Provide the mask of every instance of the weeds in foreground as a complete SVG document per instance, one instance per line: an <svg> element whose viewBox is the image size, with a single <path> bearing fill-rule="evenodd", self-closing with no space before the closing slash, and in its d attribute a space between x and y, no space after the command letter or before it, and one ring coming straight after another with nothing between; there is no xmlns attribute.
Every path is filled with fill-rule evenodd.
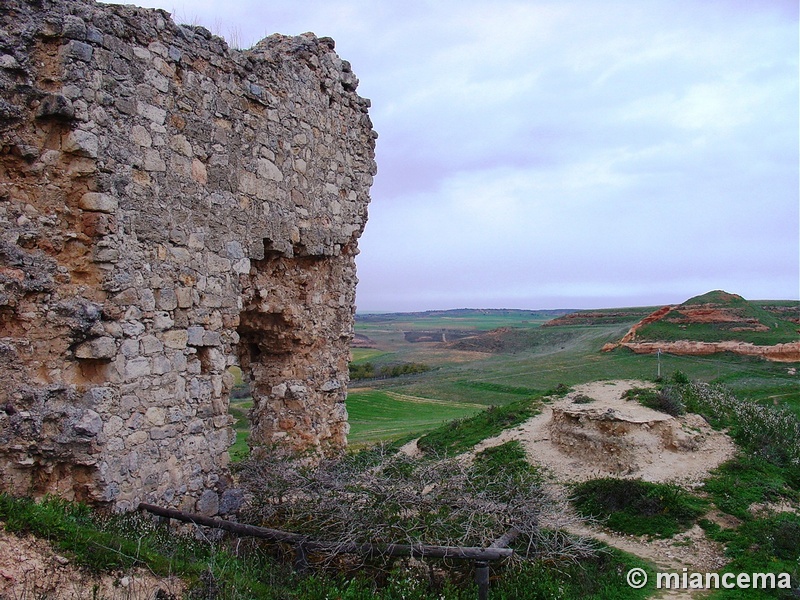
<svg viewBox="0 0 800 600"><path fill-rule="evenodd" d="M163 569L188 581L189 586L184 598L194 600L319 600L335 598L345 600L474 600L477 590L472 582L472 567L468 563L456 568L441 561L412 562L396 561L353 572L318 569L307 575L294 574L282 558L280 549L249 540L230 538L210 541L199 528L193 536L179 533L140 514L105 516L80 504L49 498L39 502L0 494L0 517L10 531L35 533L47 539L75 562L96 573L113 571L118 574L123 565L141 566L157 573ZM624 574L630 568L648 566L634 557L612 549L585 555L580 561L552 557L522 564L493 564L492 569L491 597L495 600L544 600L549 598L612 600L639 600L647 596L647 591L629 589L624 583ZM482 468L491 471L493 463L518 453L513 447L484 457ZM88 597L92 590L80 590Z"/></svg>
<svg viewBox="0 0 800 600"><path fill-rule="evenodd" d="M611 529L625 533L658 537L669 537L690 528L708 508L707 502L690 494L677 485L671 484L658 484L632 479L601 478L584 482L573 487L572 494L572 501L579 513L585 517L598 519Z"/></svg>
<svg viewBox="0 0 800 600"><path fill-rule="evenodd" d="M67 555L77 564L97 573L122 572L141 567L159 576L178 575L188 582L190 598L272 598L270 590L275 580L265 582L253 575L264 569L269 560L267 555L255 544L239 556L222 544L179 534L149 517L138 513L118 514L113 515L93 510L85 505L51 497L39 501L0 494L0 518L5 524L5 529L14 533L29 533L49 541L58 551ZM271 564L265 571L273 575L281 571ZM209 595L209 590L216 590L215 595Z"/></svg>
<svg viewBox="0 0 800 600"><path fill-rule="evenodd" d="M778 504L782 502L800 503L799 481L793 481L788 470L774 464L759 456L740 454L717 468L710 479L705 482L703 489L711 498L719 509L742 520L749 520L754 518L750 508L757 504Z"/></svg>

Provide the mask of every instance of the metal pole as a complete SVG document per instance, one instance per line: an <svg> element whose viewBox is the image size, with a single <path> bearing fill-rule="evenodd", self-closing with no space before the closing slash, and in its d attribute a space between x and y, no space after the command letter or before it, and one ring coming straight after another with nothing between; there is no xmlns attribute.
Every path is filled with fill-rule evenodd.
<svg viewBox="0 0 800 600"><path fill-rule="evenodd" d="M660 380L661 376L661 359L660 361L661 355L661 351L660 347L657 351L657 366L658 364L657 371L657 376Z"/></svg>
<svg viewBox="0 0 800 600"><path fill-rule="evenodd" d="M486 561L475 561L475 579L478 589L478 600L488 600L489 582L489 563Z"/></svg>

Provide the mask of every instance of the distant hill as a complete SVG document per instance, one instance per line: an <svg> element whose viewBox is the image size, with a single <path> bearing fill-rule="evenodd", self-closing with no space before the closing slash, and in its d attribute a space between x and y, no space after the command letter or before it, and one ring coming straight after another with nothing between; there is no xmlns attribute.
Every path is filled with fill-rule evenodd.
<svg viewBox="0 0 800 600"><path fill-rule="evenodd" d="M800 315L800 302L788 301L763 301L751 302L738 295L719 290L715 290L688 300L679 305L662 307L634 325L618 344L610 345L603 349L608 350L621 345L638 352L655 352L659 350L677 354L709 354L726 351L763 356L772 360L800 361L800 333L797 320Z"/></svg>
<svg viewBox="0 0 800 600"><path fill-rule="evenodd" d="M572 312L572 309L541 310L511 309L474 309L463 308L459 309L434 310L415 312L395 312L356 313L356 322L365 323L402 323L412 321L416 323L446 327L459 327L462 323L479 328L484 328L485 323L493 324L495 320L500 321L507 320L514 323L528 318L531 322L538 323Z"/></svg>
<svg viewBox="0 0 800 600"><path fill-rule="evenodd" d="M597 326L630 323L640 320L652 313L658 307L632 307L630 308L601 309L586 311L573 311L553 319L543 324L543 327L586 326Z"/></svg>
<svg viewBox="0 0 800 600"><path fill-rule="evenodd" d="M798 324L763 308L756 303L752 303L740 296L719 290L715 290L692 298L666 312L661 318L635 329L635 341L668 341L687 340L712 342L727 341L742 341L760 345L772 345L783 343L797 342L800 338L798 331ZM800 309L800 303L796 303L795 312Z"/></svg>

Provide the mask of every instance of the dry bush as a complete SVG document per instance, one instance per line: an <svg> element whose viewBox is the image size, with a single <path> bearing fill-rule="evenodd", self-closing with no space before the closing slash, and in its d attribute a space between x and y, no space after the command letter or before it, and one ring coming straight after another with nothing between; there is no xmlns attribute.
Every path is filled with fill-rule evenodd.
<svg viewBox="0 0 800 600"><path fill-rule="evenodd" d="M241 466L240 483L248 490L249 504L243 516L252 523L305 534L313 539L333 543L342 548L355 544L418 544L487 547L513 527L520 533L513 545L517 559L555 558L577 560L592 551L587 542L562 533L568 519L564 504L549 494L536 470L510 452L495 452L493 456L478 456L475 461L444 457L420 459L392 452L381 446L354 455L310 465L276 455L248 461Z"/></svg>

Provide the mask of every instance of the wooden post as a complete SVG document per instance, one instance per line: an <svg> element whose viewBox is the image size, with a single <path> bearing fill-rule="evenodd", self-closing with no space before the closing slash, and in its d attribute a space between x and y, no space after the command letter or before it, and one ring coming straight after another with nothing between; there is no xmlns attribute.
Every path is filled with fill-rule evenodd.
<svg viewBox="0 0 800 600"><path fill-rule="evenodd" d="M478 600L488 600L489 580L489 561L475 561L475 579L478 589Z"/></svg>

